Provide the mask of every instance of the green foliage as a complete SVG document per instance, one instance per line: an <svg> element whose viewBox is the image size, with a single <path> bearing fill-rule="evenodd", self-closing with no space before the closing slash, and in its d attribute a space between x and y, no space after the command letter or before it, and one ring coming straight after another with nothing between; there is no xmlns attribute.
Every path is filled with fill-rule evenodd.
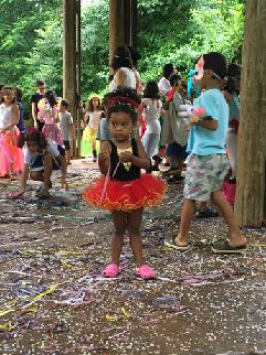
<svg viewBox="0 0 266 355"><path fill-rule="evenodd" d="M245 0L138 0L139 24L138 48L142 55L139 68L144 84L147 80L156 79L161 75L163 65L169 62L174 63L180 71L186 75L199 55L211 51L220 51L226 55L228 60L240 61L243 38L243 29ZM54 88L58 95L62 96L62 41L63 37L62 10L62 0L23 0L23 7L21 1L15 0L0 0L0 82L21 87L24 91L24 102L29 104L29 98L34 90L35 78L43 78L46 82L48 87ZM104 93L108 83L108 54L109 50L108 35L108 0L98 0L82 9L82 92L83 100L92 92Z"/></svg>

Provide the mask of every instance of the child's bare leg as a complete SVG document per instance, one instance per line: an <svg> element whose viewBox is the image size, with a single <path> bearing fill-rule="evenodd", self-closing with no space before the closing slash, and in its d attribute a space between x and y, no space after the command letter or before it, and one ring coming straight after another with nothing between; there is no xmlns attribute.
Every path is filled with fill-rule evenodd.
<svg viewBox="0 0 266 355"><path fill-rule="evenodd" d="M128 229L130 237L130 244L134 254L136 262L137 267L139 267L143 264L142 257L142 245L140 229L141 223L142 222L143 208L141 209L135 210L131 212L128 216Z"/></svg>
<svg viewBox="0 0 266 355"><path fill-rule="evenodd" d="M114 228L115 228L111 243L111 259L113 264L119 265L120 254L121 254L124 239L124 235L127 228L127 215L125 212L119 211L113 211L112 214L114 224Z"/></svg>
<svg viewBox="0 0 266 355"><path fill-rule="evenodd" d="M181 213L181 221L179 233L177 237L176 238L176 244L179 246L187 246L188 242L188 233L191 223L194 213L195 206L195 202L194 200L184 199L183 205Z"/></svg>
<svg viewBox="0 0 266 355"><path fill-rule="evenodd" d="M241 230L240 230L235 217L232 209L230 205L223 196L223 195L221 191L216 191L212 193L211 197L214 204L218 207L222 214L229 228L230 232L230 246L232 247L236 247L245 245L247 243L247 239L243 236Z"/></svg>
<svg viewBox="0 0 266 355"><path fill-rule="evenodd" d="M71 150L69 149L70 150L66 150L65 154L66 158L66 163L69 164L71 159Z"/></svg>
<svg viewBox="0 0 266 355"><path fill-rule="evenodd" d="M44 191L47 192L48 192L50 187L51 187L51 178L53 167L53 158L51 154L49 153L45 153L43 157L44 165Z"/></svg>

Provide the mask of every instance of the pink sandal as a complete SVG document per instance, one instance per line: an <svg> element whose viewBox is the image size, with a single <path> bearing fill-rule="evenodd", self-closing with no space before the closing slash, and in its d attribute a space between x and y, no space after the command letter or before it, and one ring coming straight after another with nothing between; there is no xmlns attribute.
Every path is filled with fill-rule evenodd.
<svg viewBox="0 0 266 355"><path fill-rule="evenodd" d="M153 269L148 265L143 265L139 267L136 267L134 271L136 275L143 279L144 280L155 279L157 276L155 270Z"/></svg>
<svg viewBox="0 0 266 355"><path fill-rule="evenodd" d="M102 274L103 277L110 278L116 278L118 275L120 271L119 268L119 266L115 264L111 264L109 265L103 270L101 274Z"/></svg>

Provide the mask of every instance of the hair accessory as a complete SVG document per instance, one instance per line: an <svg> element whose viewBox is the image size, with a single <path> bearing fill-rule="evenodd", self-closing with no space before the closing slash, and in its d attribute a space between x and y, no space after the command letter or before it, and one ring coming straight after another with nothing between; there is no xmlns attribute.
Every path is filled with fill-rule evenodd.
<svg viewBox="0 0 266 355"><path fill-rule="evenodd" d="M107 103L108 108L119 105L128 105L135 109L137 109L139 108L139 104L135 101L132 99L128 97L118 96L114 96L116 97L111 97L108 101L108 105Z"/></svg>

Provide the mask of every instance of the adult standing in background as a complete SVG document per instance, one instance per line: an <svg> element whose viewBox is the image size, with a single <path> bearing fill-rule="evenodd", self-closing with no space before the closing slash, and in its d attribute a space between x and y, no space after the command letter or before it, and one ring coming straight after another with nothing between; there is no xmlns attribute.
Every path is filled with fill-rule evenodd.
<svg viewBox="0 0 266 355"><path fill-rule="evenodd" d="M109 91L114 92L118 88L124 88L137 89L137 82L136 75L133 69L133 65L131 55L129 49L125 46L119 46L115 50L111 65L111 67L115 73L113 79L109 85Z"/></svg>
<svg viewBox="0 0 266 355"><path fill-rule="evenodd" d="M15 88L16 98L16 103L19 108L20 115L19 120L19 124L18 122L17 126L22 134L24 134L26 132L26 128L24 122L24 107L22 103L23 92L22 91L20 88Z"/></svg>
<svg viewBox="0 0 266 355"><path fill-rule="evenodd" d="M167 63L169 64L165 64L163 68L163 75L158 84L162 98L166 97L170 91L171 89L170 81L169 80L171 75L174 74L175 70L174 65L171 63Z"/></svg>
<svg viewBox="0 0 266 355"><path fill-rule="evenodd" d="M127 88L135 90L137 89L137 82L136 75L133 69L133 65L131 55L127 46L121 46L116 48L111 64L111 67L115 73L112 79L109 84L109 91L113 92L119 88ZM110 139L110 135L107 123L106 116L100 121L97 133L96 139L102 142Z"/></svg>
<svg viewBox="0 0 266 355"><path fill-rule="evenodd" d="M38 131L42 131L44 124L44 122L41 122L38 118L38 114L39 110L38 105L39 101L44 98L45 86L45 84L43 80L37 79L36 82L36 92L31 96L32 116L34 123L34 128L40 130Z"/></svg>

